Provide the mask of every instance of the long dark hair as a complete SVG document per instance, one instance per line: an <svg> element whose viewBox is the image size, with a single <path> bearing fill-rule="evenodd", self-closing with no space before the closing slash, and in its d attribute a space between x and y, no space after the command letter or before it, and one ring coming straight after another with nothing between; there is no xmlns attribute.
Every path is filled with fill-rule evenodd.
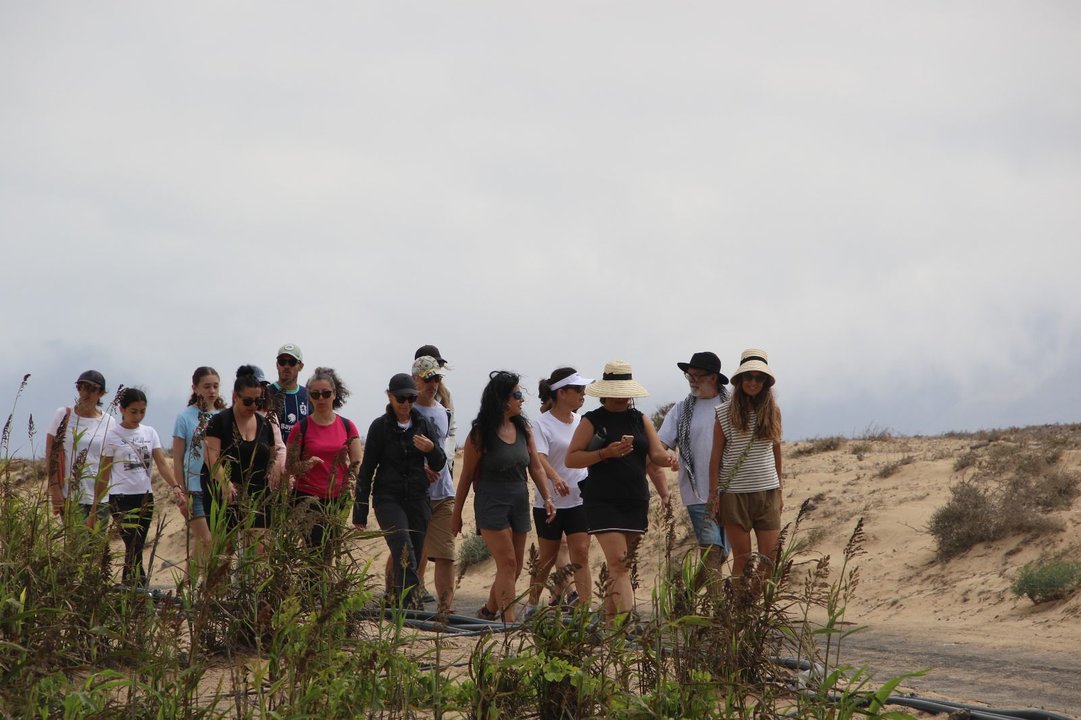
<svg viewBox="0 0 1081 720"><path fill-rule="evenodd" d="M199 366L194 372L192 376L192 386L196 387L203 378L212 375L220 379L220 374L213 368L209 366ZM219 392L219 396L215 400L214 409L221 410L226 406ZM198 394L193 392L188 402L188 406L196 405L200 400Z"/></svg>
<svg viewBox="0 0 1081 720"><path fill-rule="evenodd" d="M492 440L496 437L503 420L506 405L515 386L519 384L520 377L512 372L500 370L490 372L490 379L482 393L480 408L477 417L473 420L469 437L478 447L482 454L486 452ZM516 415L510 418L519 433L529 434L529 424L523 416Z"/></svg>

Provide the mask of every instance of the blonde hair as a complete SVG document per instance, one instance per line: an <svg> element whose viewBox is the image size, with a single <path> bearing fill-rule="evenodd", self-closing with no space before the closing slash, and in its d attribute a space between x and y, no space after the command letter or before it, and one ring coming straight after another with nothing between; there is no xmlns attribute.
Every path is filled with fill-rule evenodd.
<svg viewBox="0 0 1081 720"><path fill-rule="evenodd" d="M734 428L742 432L750 432L749 423L750 412L754 412L756 416L755 438L777 442L782 438L782 424L780 408L776 403L770 387L765 387L755 396L750 396L743 391L741 383L736 383L729 407L729 418Z"/></svg>

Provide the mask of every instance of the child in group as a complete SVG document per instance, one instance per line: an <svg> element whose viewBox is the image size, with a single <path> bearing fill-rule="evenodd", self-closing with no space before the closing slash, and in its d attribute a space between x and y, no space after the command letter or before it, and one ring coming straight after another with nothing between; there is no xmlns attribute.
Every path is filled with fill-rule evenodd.
<svg viewBox="0 0 1081 720"><path fill-rule="evenodd" d="M154 507L151 480L151 460L156 464L162 476L172 489L176 502L182 506L186 503L186 496L181 483L177 482L165 457L159 436L154 428L140 424L146 415L147 401L145 393L137 388L123 388L120 393L119 404L122 413L120 422L111 427L106 437L102 454L101 470L92 507L87 520L88 525L93 527L97 518L98 499L107 491L110 510L125 546L125 555L122 578L124 583L145 586L148 580L143 564L143 551L149 532Z"/></svg>
<svg viewBox="0 0 1081 720"><path fill-rule="evenodd" d="M185 485L188 501L183 509L187 519L191 537L194 541L193 559L200 564L210 548L211 537L207 516L208 506L204 499L201 486L201 474L203 463L203 440L209 419L226 406L220 395L220 376L214 368L202 365L194 371L192 378L192 394L185 409L178 414L175 421L172 445L172 455L174 474Z"/></svg>

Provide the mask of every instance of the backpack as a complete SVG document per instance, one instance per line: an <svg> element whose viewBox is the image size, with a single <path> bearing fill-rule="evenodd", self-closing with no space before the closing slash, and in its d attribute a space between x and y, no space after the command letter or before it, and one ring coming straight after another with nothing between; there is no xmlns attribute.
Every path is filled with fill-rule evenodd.
<svg viewBox="0 0 1081 720"><path fill-rule="evenodd" d="M300 457L303 457L303 453L305 446L305 441L309 418L309 416L305 416L299 421L300 433ZM349 425L344 416L338 415L340 421L345 432L348 444L349 436Z"/></svg>

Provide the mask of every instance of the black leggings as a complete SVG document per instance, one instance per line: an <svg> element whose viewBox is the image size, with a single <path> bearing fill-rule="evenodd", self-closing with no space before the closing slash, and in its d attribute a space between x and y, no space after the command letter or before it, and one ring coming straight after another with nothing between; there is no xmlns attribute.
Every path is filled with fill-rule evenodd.
<svg viewBox="0 0 1081 720"><path fill-rule="evenodd" d="M402 499L383 496L373 497L374 512L381 529L386 533L385 538L391 553L393 572L393 592L400 593L404 588L409 588L405 601L407 606L415 604L414 595L420 583L417 573L417 559L423 547L431 512L430 502L426 496Z"/></svg>
<svg viewBox="0 0 1081 720"><path fill-rule="evenodd" d="M340 519L349 500L348 494L335 498L321 498L317 496L291 490L291 501L294 507L305 507L312 514L302 522L305 545L310 548L323 548L325 544L331 542L339 537L342 524Z"/></svg>
<svg viewBox="0 0 1081 720"><path fill-rule="evenodd" d="M122 578L124 583L136 582L146 586L147 580L143 564L143 552L150 528L153 512L153 493L140 493L136 494L111 494L108 499L111 512L125 546L125 555Z"/></svg>

